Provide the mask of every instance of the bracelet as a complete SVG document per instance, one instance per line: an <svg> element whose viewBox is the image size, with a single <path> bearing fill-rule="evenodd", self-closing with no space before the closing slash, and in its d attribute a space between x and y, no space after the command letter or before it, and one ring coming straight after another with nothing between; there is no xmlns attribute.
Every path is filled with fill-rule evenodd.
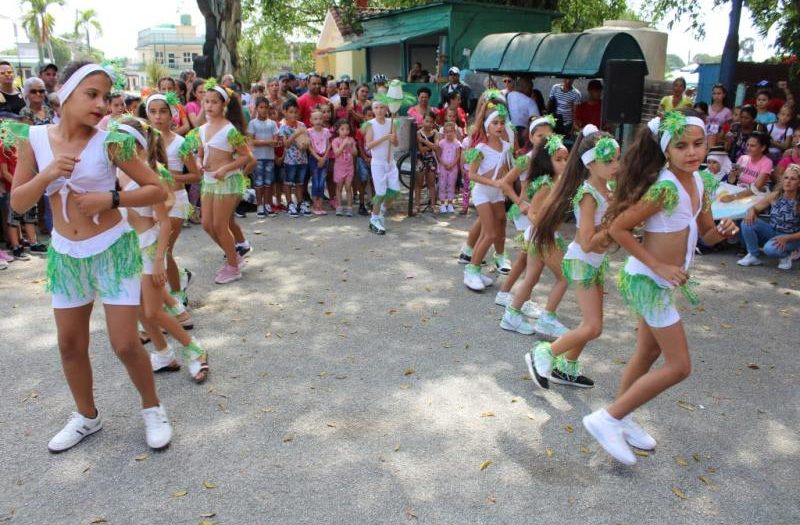
<svg viewBox="0 0 800 525"><path fill-rule="evenodd" d="M116 190L111 190L112 200L112 204L111 209L116 209L119 207L120 203L120 196L118 191Z"/></svg>

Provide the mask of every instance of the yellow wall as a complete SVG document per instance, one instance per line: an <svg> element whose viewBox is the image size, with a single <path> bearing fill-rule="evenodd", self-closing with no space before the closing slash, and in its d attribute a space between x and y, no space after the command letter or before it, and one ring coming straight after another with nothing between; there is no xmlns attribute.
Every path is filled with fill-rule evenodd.
<svg viewBox="0 0 800 525"><path fill-rule="evenodd" d="M366 80L366 55L364 50L351 51L338 53L326 53L327 50L334 49L348 43L341 34L329 10L326 16L317 44L317 50L315 56L315 70L320 73L333 75L337 79L343 75L348 75L353 79L361 81Z"/></svg>

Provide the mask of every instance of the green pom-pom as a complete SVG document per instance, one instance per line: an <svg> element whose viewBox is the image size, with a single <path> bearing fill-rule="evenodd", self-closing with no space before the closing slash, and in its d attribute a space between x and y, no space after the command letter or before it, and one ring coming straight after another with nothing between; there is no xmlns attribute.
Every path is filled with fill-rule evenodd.
<svg viewBox="0 0 800 525"><path fill-rule="evenodd" d="M174 107L176 107L180 104L180 100L177 94L174 92L169 91L164 95L169 106Z"/></svg>
<svg viewBox="0 0 800 525"><path fill-rule="evenodd" d="M566 148L563 142L563 136L558 134L551 134L546 138L545 148L551 157L561 148Z"/></svg>
<svg viewBox="0 0 800 525"><path fill-rule="evenodd" d="M21 122L10 120L5 120L0 123L0 143L6 151L10 151L14 147L18 145L20 141L27 141L29 137L29 125Z"/></svg>
<svg viewBox="0 0 800 525"><path fill-rule="evenodd" d="M543 187L552 188L553 184L552 178L548 175L543 175L538 177L528 185L528 189L527 191L529 200L533 198L536 193Z"/></svg>
<svg viewBox="0 0 800 525"><path fill-rule="evenodd" d="M489 101L496 100L506 100L505 97L499 89L488 89L483 92L482 96L485 100Z"/></svg>
<svg viewBox="0 0 800 525"><path fill-rule="evenodd" d="M605 164L607 164L613 160L617 154L618 146L615 140L610 137L604 136L599 139L594 147L595 151L595 160Z"/></svg>
<svg viewBox="0 0 800 525"><path fill-rule="evenodd" d="M660 207L669 215L673 213L678 203L679 197L678 190L674 182L667 180L663 180L657 182L650 187L644 195L643 200L658 204L660 203Z"/></svg>
<svg viewBox="0 0 800 525"><path fill-rule="evenodd" d="M467 164L471 164L477 160L483 157L482 153L476 148L470 148L464 153L464 158Z"/></svg>
<svg viewBox="0 0 800 525"><path fill-rule="evenodd" d="M370 121L364 121L360 126L360 130L364 133L366 133L370 126Z"/></svg>
<svg viewBox="0 0 800 525"><path fill-rule="evenodd" d="M517 169L521 171L527 169L529 165L530 159L528 155L522 155L514 158L514 165Z"/></svg>
<svg viewBox="0 0 800 525"><path fill-rule="evenodd" d="M199 149L200 146L199 133L196 127L190 131L184 138L183 142L179 148L178 153L181 158L185 158L196 153Z"/></svg>
<svg viewBox="0 0 800 525"><path fill-rule="evenodd" d="M666 113L662 118L659 127L659 131L663 133L670 133L674 138L682 135L687 123L686 117L682 113L674 111Z"/></svg>
<svg viewBox="0 0 800 525"><path fill-rule="evenodd" d="M206 81L204 85L206 91L213 89L219 85L217 81L214 77L209 77Z"/></svg>
<svg viewBox="0 0 800 525"><path fill-rule="evenodd" d="M591 195L595 200L598 206L602 205L605 200L598 190L588 182L584 182L578 189L575 195L572 200L572 204L574 208L578 208L583 197L587 194Z"/></svg>
<svg viewBox="0 0 800 525"><path fill-rule="evenodd" d="M499 117L507 120L509 117L508 109L504 104L498 103L494 103L490 102L487 106L487 117L492 112L496 111Z"/></svg>
<svg viewBox="0 0 800 525"><path fill-rule="evenodd" d="M507 213L507 217L509 221L514 221L521 216L521 210L518 204L513 204L509 209Z"/></svg>
<svg viewBox="0 0 800 525"><path fill-rule="evenodd" d="M612 192L616 189L617 185L617 182L614 180L608 180L606 183L606 188L611 192Z"/></svg>
<svg viewBox="0 0 800 525"><path fill-rule="evenodd" d="M240 133L237 129L233 128L229 132L227 136L227 140L232 147L237 148L247 143L245 136Z"/></svg>
<svg viewBox="0 0 800 525"><path fill-rule="evenodd" d="M123 162L130 160L136 155L136 139L132 136L126 133L115 131L110 131L105 140L106 149L110 154L109 147L116 147L116 160Z"/></svg>
<svg viewBox="0 0 800 525"><path fill-rule="evenodd" d="M162 181L170 184L174 183L174 179L172 174L166 167L159 163L157 165L159 175Z"/></svg>

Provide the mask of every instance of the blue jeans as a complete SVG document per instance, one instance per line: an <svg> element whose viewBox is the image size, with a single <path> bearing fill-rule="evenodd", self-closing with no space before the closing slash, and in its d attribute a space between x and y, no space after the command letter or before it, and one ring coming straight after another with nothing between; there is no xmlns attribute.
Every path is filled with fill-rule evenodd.
<svg viewBox="0 0 800 525"><path fill-rule="evenodd" d="M783 251L778 247L773 240L773 238L782 234L777 233L770 224L760 218L751 224L741 223L741 235L744 242L750 255L757 256L759 252L759 245L761 241L765 242L762 249L765 256L775 258L783 258L787 256L794 250L800 249L800 240L791 241L786 243Z"/></svg>
<svg viewBox="0 0 800 525"><path fill-rule="evenodd" d="M312 186L311 187L311 196L314 198L321 198L324 196L327 171L327 161L323 165L318 164L317 158L312 155L309 155L309 168L311 175Z"/></svg>
<svg viewBox="0 0 800 525"><path fill-rule="evenodd" d="M304 183L307 164L284 164L285 174L285 182L291 186L302 185Z"/></svg>
<svg viewBox="0 0 800 525"><path fill-rule="evenodd" d="M265 186L272 186L275 177L275 163L273 159L257 159L257 161L253 175L253 187L258 188Z"/></svg>
<svg viewBox="0 0 800 525"><path fill-rule="evenodd" d="M358 156L356 166L359 179L364 185L369 181L371 176L370 171L370 167L368 163L362 158Z"/></svg>

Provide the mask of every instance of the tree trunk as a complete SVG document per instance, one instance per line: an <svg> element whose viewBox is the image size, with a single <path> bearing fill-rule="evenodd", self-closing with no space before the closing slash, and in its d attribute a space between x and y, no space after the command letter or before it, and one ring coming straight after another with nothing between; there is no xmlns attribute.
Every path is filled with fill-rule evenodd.
<svg viewBox="0 0 800 525"><path fill-rule="evenodd" d="M743 0L732 0L731 7L728 35L725 44L721 61L719 82L724 85L729 95L729 100L733 100L736 94L735 71L739 50L739 42L738 29L739 29Z"/></svg>
<svg viewBox="0 0 800 525"><path fill-rule="evenodd" d="M198 60L195 65L198 75L205 76L215 76L219 78L229 73L237 77L239 68L237 52L237 45L241 35L241 0L197 0L198 6L206 21L206 38L203 48L203 55L202 60Z"/></svg>

